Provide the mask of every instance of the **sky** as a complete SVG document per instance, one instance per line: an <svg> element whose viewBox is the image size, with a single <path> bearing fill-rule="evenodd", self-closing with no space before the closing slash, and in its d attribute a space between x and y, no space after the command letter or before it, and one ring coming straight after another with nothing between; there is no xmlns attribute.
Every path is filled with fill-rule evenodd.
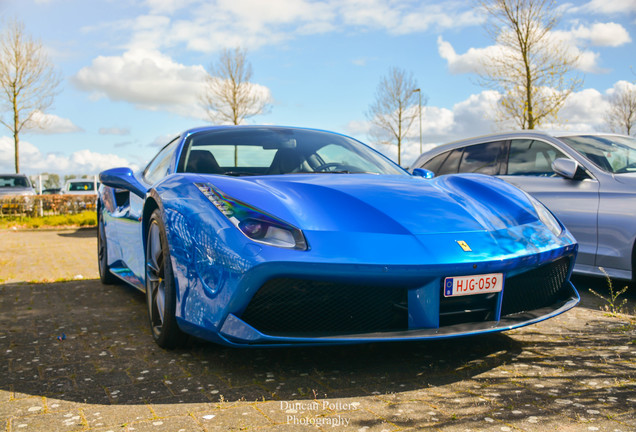
<svg viewBox="0 0 636 432"><path fill-rule="evenodd" d="M0 0L0 26L3 31L9 19L23 22L26 33L40 40L62 79L54 105L45 114L48 127L22 132L20 149L21 171L31 175L46 172L92 175L116 165L142 169L163 145L186 129L211 123L199 102L207 70L225 48L243 47L253 70L252 83L271 96L272 103L269 112L249 118L243 123L311 127L344 133L371 145L396 161L398 147L372 142L368 113L380 81L394 66L413 74L423 95L422 134L424 149L453 140L497 131L503 126L495 121L494 108L500 94L479 84L479 59L496 45L484 30L485 18L474 1L449 0L29 0ZM636 84L636 0L595 0L575 2L556 2L561 18L553 35L580 57L574 72L584 83L571 95L551 128L584 131L606 131L605 115L611 95L619 88ZM8 128L0 129L0 172L14 172L13 140ZM416 120L402 149L402 165L407 166L420 154L419 126Z"/></svg>

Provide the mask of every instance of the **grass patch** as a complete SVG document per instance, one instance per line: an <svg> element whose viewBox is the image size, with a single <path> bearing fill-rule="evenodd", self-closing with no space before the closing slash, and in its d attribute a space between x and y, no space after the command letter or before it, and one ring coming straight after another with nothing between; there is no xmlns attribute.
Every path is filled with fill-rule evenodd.
<svg viewBox="0 0 636 432"><path fill-rule="evenodd" d="M0 229L14 228L19 229L55 228L58 227L92 227L97 225L97 217L95 211L84 211L76 214L57 215L38 217L16 216L7 216L0 219Z"/></svg>
<svg viewBox="0 0 636 432"><path fill-rule="evenodd" d="M627 285L621 289L616 289L613 284L613 282L609 275L603 267L598 267L600 271L604 274L607 282L609 295L606 297L590 288L589 291L596 296L607 302L601 309L607 312L611 316L617 316L628 301L624 298L619 301L618 298L628 290L629 286Z"/></svg>

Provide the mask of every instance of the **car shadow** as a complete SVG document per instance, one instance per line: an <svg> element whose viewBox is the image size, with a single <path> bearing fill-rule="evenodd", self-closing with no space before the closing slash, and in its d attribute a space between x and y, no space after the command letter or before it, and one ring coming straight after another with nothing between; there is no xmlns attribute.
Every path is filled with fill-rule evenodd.
<svg viewBox="0 0 636 432"><path fill-rule="evenodd" d="M83 227L75 230L71 232L66 232L66 231L58 233L58 236L62 237L75 238L95 238L97 235L96 227Z"/></svg>
<svg viewBox="0 0 636 432"><path fill-rule="evenodd" d="M464 381L504 364L513 363L524 345L502 333L433 341L402 343L380 343L346 346L239 349L223 347L200 340L190 340L184 348L165 351L152 342L146 316L144 294L123 285L106 286L95 280L58 283L0 285L0 350L3 354L0 370L0 390L26 395L50 397L69 401L102 404L118 404L276 400L288 400L366 396L424 389Z"/></svg>

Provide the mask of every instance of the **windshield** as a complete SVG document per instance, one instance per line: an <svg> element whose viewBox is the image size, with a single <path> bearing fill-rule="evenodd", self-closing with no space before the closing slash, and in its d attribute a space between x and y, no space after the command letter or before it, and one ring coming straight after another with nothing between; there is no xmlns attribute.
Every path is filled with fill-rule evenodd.
<svg viewBox="0 0 636 432"><path fill-rule="evenodd" d="M71 191L93 191L94 189L94 182L92 181L81 181L79 182L70 182L68 185L68 190Z"/></svg>
<svg viewBox="0 0 636 432"><path fill-rule="evenodd" d="M26 177L20 176L0 176L0 188L20 188L24 187L25 188L30 186Z"/></svg>
<svg viewBox="0 0 636 432"><path fill-rule="evenodd" d="M187 139L178 167L178 172L187 172L230 175L235 176L316 173L338 173L399 174L408 175L405 171L384 157L357 141L340 135L327 132L301 129L254 127L256 128L225 129L206 131L193 134Z"/></svg>
<svg viewBox="0 0 636 432"><path fill-rule="evenodd" d="M599 168L607 172L618 174L625 173L636 172L636 139L631 137L606 135L608 136L584 135L580 136L561 137L560 139L592 162Z"/></svg>

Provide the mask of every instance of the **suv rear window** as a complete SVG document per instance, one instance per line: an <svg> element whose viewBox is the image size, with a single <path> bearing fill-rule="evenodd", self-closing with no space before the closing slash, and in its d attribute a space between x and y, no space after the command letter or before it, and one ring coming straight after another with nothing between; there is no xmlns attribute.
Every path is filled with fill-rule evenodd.
<svg viewBox="0 0 636 432"><path fill-rule="evenodd" d="M468 146L445 152L436 156L421 166L439 175L458 173L478 173L490 175L495 175L499 173L499 169L504 155L504 141L492 142Z"/></svg>
<svg viewBox="0 0 636 432"><path fill-rule="evenodd" d="M458 172L459 163L462 157L463 149L461 148L448 152L448 156L440 166L435 174L438 175L453 174Z"/></svg>
<svg viewBox="0 0 636 432"><path fill-rule="evenodd" d="M465 147L459 168L459 172L466 173L479 173L489 175L497 175L499 172L499 167L502 159L504 144L503 140L496 142L491 142L469 146Z"/></svg>

